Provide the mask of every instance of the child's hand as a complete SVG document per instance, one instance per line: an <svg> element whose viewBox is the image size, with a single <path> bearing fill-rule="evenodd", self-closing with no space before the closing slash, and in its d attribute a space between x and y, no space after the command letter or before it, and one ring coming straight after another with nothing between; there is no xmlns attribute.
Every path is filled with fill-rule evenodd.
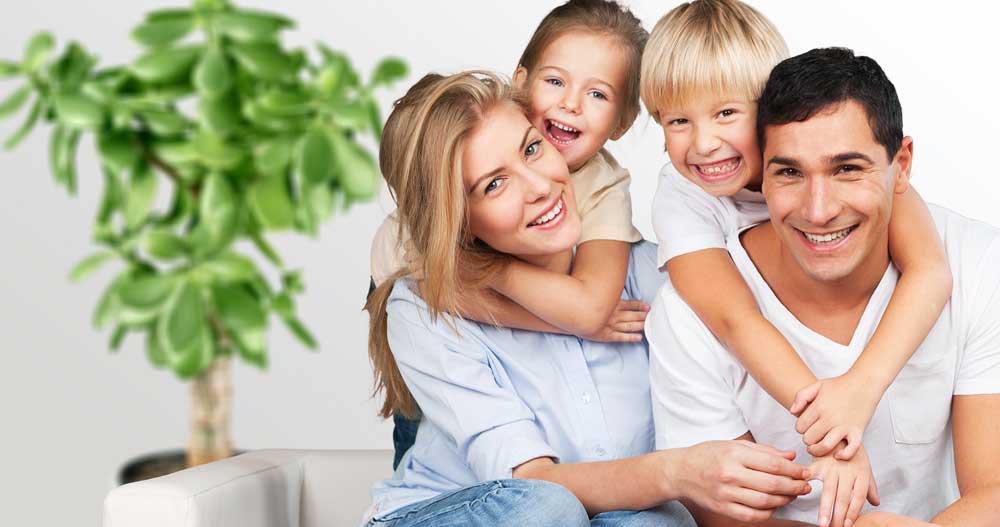
<svg viewBox="0 0 1000 527"><path fill-rule="evenodd" d="M620 300L611 316L601 330L594 334L581 336L589 340L601 342L640 342L643 337L644 322L650 308L648 304L640 301L630 300Z"/></svg>
<svg viewBox="0 0 1000 527"><path fill-rule="evenodd" d="M423 262L419 255L419 254L411 240L407 240L404 245L404 258L410 273L409 277L416 281L421 281L424 279L423 266Z"/></svg>
<svg viewBox="0 0 1000 527"><path fill-rule="evenodd" d="M836 453L836 458L840 460L850 460L861 446L861 440L879 400L880 393L873 394L870 384L855 382L848 374L821 380L799 391L790 409L791 414L798 416L795 429L801 434L810 454L815 457L822 457L830 454L843 440L847 440L847 446Z"/></svg>
<svg viewBox="0 0 1000 527"><path fill-rule="evenodd" d="M837 460L834 456L816 457L807 470L807 480L817 479L823 481L823 487L819 510L819 527L851 527L857 519L866 499L875 507L880 503L876 485L865 449L860 449L850 461Z"/></svg>

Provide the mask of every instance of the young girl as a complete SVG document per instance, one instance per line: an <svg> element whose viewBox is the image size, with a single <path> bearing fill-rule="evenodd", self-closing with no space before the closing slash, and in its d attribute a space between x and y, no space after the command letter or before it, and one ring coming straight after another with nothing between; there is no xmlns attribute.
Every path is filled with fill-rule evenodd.
<svg viewBox="0 0 1000 527"><path fill-rule="evenodd" d="M621 300L630 246L642 237L632 224L628 174L603 147L607 141L619 138L630 128L639 111L639 71L642 51L648 35L637 18L615 2L603 0L572 0L552 10L540 23L519 60L512 82L529 96L529 120L564 157L569 168L583 227L571 275L551 273L512 257L485 281L456 300L456 310L467 318L515 328L577 335L594 340L633 342L642 340L642 326L648 306L641 302ZM396 272L418 273L424 258L414 253L405 262L404 249L408 235L391 215L378 230L372 248L372 277L377 285ZM497 172L479 191L482 199L496 199L504 194L508 176ZM527 226L540 229L557 216L564 204L560 199Z"/></svg>
<svg viewBox="0 0 1000 527"><path fill-rule="evenodd" d="M818 381L787 341L764 317L725 249L724 236L733 230L733 220L748 225L769 219L761 193L762 161L757 141L756 102L773 67L788 55L785 43L772 24L757 11L735 0L699 0L674 8L655 25L642 61L642 96L644 104L663 129L666 150L671 162L662 172L653 207L653 222L659 244L658 265L665 266L678 293L769 394L800 418L795 426L814 457L824 457L835 451L837 460L854 460L864 432L885 390L929 332L951 295L951 276L942 245L925 204L912 189L894 198L889 233L890 253L902 275L881 324L851 369L839 377ZM854 495L877 497L873 484L868 488L868 462L857 461L854 466L845 463L828 465L844 471L839 479L842 497L854 487ZM848 508L832 508L838 485L825 485L820 508L821 525L841 525ZM819 246L850 242L850 230L822 235L803 234L807 242ZM721 200L732 200L739 217L733 217ZM854 521L862 504L857 502L850 519Z"/></svg>

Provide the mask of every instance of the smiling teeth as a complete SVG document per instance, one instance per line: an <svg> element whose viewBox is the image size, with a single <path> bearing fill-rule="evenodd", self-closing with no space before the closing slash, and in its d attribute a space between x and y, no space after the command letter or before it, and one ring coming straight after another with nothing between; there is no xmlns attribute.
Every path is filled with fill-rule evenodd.
<svg viewBox="0 0 1000 527"><path fill-rule="evenodd" d="M708 167L703 167L699 166L699 170L707 174L713 174L725 172L735 169L738 164L739 160L735 160L720 166Z"/></svg>
<svg viewBox="0 0 1000 527"><path fill-rule="evenodd" d="M804 232L803 233L807 240L814 244L829 243L840 240L849 234L854 229L851 227L843 230L823 235L816 235Z"/></svg>
<svg viewBox="0 0 1000 527"><path fill-rule="evenodd" d="M580 131L576 129L563 124L553 120L549 120L550 124L555 127L565 131L575 133Z"/></svg>
<svg viewBox="0 0 1000 527"><path fill-rule="evenodd" d="M552 209L546 214L534 222L530 223L529 226L534 226L541 225L547 223L556 217L561 211L563 207L563 202L561 198L553 209Z"/></svg>

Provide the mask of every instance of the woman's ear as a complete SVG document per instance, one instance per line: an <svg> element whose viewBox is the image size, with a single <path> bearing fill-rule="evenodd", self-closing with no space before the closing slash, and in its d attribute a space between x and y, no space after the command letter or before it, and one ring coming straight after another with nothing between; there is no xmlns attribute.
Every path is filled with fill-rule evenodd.
<svg viewBox="0 0 1000 527"><path fill-rule="evenodd" d="M527 83L528 73L527 69L519 64L512 77L512 82L515 88L520 90L525 88L525 84Z"/></svg>

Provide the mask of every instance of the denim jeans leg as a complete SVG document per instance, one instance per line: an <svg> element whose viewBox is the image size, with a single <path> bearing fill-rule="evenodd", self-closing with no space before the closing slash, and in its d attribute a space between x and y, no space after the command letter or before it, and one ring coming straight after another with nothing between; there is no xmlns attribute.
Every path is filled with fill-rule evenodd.
<svg viewBox="0 0 1000 527"><path fill-rule="evenodd" d="M597 515L591 521L590 526L596 527L696 527L696 523L685 507L677 501L672 501L657 507L640 511L613 511Z"/></svg>
<svg viewBox="0 0 1000 527"><path fill-rule="evenodd" d="M415 442L418 427L420 422L419 418L415 419L409 419L398 413L393 413L393 419L394 425L393 436L394 450L393 471L397 468L401 459L406 452Z"/></svg>
<svg viewBox="0 0 1000 527"><path fill-rule="evenodd" d="M468 487L415 504L374 519L369 523L369 527L543 527L555 526L584 527L591 525L587 513L577 498L562 486L545 481L514 479L492 481Z"/></svg>

